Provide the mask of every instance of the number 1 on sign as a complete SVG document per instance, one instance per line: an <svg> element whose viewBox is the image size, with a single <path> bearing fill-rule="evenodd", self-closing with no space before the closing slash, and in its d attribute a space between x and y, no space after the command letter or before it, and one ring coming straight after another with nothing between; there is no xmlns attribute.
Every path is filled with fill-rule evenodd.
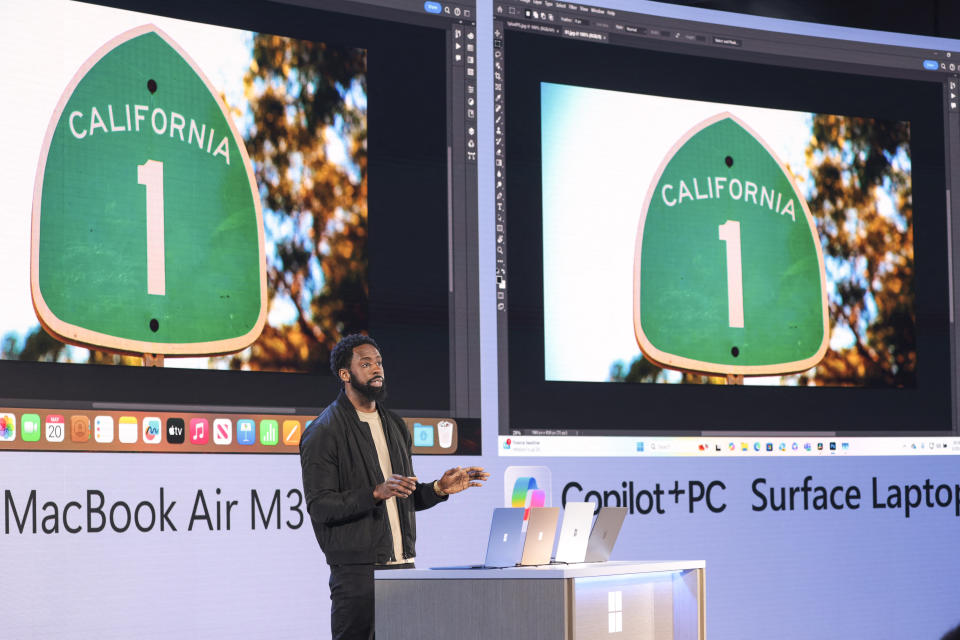
<svg viewBox="0 0 960 640"><path fill-rule="evenodd" d="M145 163L138 166L138 184L146 186L147 248L147 281L148 295L165 295L165 263L164 228L163 162L154 160L149 160Z"/></svg>
<svg viewBox="0 0 960 640"><path fill-rule="evenodd" d="M727 282L728 296L728 314L729 326L733 328L744 328L742 271L740 232L740 226L738 221L729 220L719 226L719 239L725 243L726 249Z"/></svg>

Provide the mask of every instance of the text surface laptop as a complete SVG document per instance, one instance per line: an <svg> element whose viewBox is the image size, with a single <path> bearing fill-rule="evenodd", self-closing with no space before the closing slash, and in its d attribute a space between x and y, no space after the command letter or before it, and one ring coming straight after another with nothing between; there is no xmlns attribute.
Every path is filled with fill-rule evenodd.
<svg viewBox="0 0 960 640"><path fill-rule="evenodd" d="M520 565L526 566L535 565L545 565L550 564L550 556L553 548L559 516L559 507L539 507L530 509Z"/></svg>
<svg viewBox="0 0 960 640"><path fill-rule="evenodd" d="M524 514L525 508L496 508L493 513L485 558L482 565L438 567L432 569L474 569L511 567L516 565L521 558L524 537L523 532Z"/></svg>
<svg viewBox="0 0 960 640"><path fill-rule="evenodd" d="M594 502L567 502L565 506L555 558L556 563L581 563L585 561L588 543L595 507Z"/></svg>
<svg viewBox="0 0 960 640"><path fill-rule="evenodd" d="M603 562L608 561L618 536L627 511L627 507L602 507L589 537L586 554L584 562Z"/></svg>

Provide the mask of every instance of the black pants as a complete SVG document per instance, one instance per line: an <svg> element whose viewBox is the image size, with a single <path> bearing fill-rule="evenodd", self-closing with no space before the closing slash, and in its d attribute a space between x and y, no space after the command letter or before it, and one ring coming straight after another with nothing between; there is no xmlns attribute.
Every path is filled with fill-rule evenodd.
<svg viewBox="0 0 960 640"><path fill-rule="evenodd" d="M374 603L374 569L413 568L413 563L404 565L392 565L388 566L367 564L357 565L331 565L330 568L331 626L333 640L373 640L375 612Z"/></svg>

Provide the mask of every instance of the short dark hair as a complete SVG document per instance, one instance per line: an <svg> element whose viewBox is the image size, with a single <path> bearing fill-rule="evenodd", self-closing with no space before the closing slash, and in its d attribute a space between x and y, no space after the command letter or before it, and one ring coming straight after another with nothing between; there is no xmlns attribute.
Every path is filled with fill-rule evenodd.
<svg viewBox="0 0 960 640"><path fill-rule="evenodd" d="M335 346L330 355L330 367L335 377L339 380L339 371L344 368L349 369L352 360L353 352L355 348L364 344L368 344L380 351L380 348L374 339L366 335L360 334L352 334L344 337Z"/></svg>

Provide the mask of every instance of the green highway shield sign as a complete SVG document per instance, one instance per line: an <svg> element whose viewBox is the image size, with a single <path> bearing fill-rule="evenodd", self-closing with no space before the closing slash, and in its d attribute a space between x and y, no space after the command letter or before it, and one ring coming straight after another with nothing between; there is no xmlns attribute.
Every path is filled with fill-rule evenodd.
<svg viewBox="0 0 960 640"><path fill-rule="evenodd" d="M237 352L259 337L267 317L263 221L257 185L243 141L217 91L192 60L175 42L151 24L124 33L101 47L81 67L67 87L51 119L38 166L32 214L31 287L35 310L45 328L63 341L128 353L191 355Z"/></svg>
<svg viewBox="0 0 960 640"><path fill-rule="evenodd" d="M829 339L825 270L821 246L811 213L791 176L764 141L744 123L729 113L721 113L695 126L670 150L653 180L641 214L636 242L634 276L634 329L639 346L647 359L669 368L714 374L769 375L803 371L816 365L826 353Z"/></svg>

